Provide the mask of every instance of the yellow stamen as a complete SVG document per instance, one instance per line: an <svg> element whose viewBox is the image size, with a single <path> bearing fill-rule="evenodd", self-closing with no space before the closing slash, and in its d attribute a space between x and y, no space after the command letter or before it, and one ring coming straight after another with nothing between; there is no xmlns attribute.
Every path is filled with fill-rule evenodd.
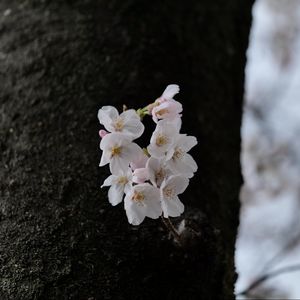
<svg viewBox="0 0 300 300"><path fill-rule="evenodd" d="M144 201L145 197L143 193L141 192L134 191L134 193L132 197L132 200L137 202L140 203Z"/></svg>
<svg viewBox="0 0 300 300"><path fill-rule="evenodd" d="M160 147L161 146L165 145L168 141L167 137L163 135L161 135L161 134L157 136L156 141L156 145Z"/></svg>
<svg viewBox="0 0 300 300"><path fill-rule="evenodd" d="M121 118L117 118L117 119L114 123L114 125L113 125L116 131L122 131L122 130L124 127L124 122Z"/></svg>
<svg viewBox="0 0 300 300"><path fill-rule="evenodd" d="M183 157L184 153L184 151L182 149L178 148L177 147L174 153L172 158L175 159L181 159Z"/></svg>
<svg viewBox="0 0 300 300"><path fill-rule="evenodd" d="M118 178L118 184L126 185L128 182L128 180L126 176L122 176Z"/></svg>
<svg viewBox="0 0 300 300"><path fill-rule="evenodd" d="M162 115L167 113L170 112L166 109L162 109L158 111L157 110L156 115L162 116Z"/></svg>
<svg viewBox="0 0 300 300"><path fill-rule="evenodd" d="M111 149L111 157L118 156L122 153L121 152L122 147L118 146L113 146Z"/></svg>
<svg viewBox="0 0 300 300"><path fill-rule="evenodd" d="M165 187L163 190L163 193L166 198L171 199L174 197L174 191L173 189L169 187Z"/></svg>

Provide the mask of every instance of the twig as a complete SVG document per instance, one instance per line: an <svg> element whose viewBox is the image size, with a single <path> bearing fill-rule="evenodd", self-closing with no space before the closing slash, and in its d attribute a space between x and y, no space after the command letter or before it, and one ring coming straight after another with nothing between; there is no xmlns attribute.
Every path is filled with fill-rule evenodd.
<svg viewBox="0 0 300 300"><path fill-rule="evenodd" d="M266 274L260 277L251 284L248 288L241 292L236 295L238 296L245 296L249 295L249 292L255 288L260 285L265 281L276 276L286 273L295 272L300 271L300 264L295 264L297 265L293 265L280 268L272 272Z"/></svg>
<svg viewBox="0 0 300 300"><path fill-rule="evenodd" d="M180 235L172 223L169 218L164 218L162 215L161 217L162 221L165 226L171 233L180 245L181 243L182 245L181 237Z"/></svg>

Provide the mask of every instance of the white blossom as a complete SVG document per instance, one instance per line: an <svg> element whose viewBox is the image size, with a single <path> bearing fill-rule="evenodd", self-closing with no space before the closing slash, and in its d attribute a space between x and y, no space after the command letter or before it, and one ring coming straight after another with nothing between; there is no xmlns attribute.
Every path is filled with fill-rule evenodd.
<svg viewBox="0 0 300 300"><path fill-rule="evenodd" d="M174 174L181 174L189 178L193 177L193 175L197 170L197 165L195 161L190 154L186 153L197 144L197 139L192 136L188 136L184 134L181 134L177 136L172 148L168 152L166 156L168 166Z"/></svg>
<svg viewBox="0 0 300 300"><path fill-rule="evenodd" d="M148 173L148 177L151 183L155 186L160 187L163 181L170 175L170 171L167 167L166 164L165 159L159 159L152 157L150 157L147 163L146 168Z"/></svg>
<svg viewBox="0 0 300 300"><path fill-rule="evenodd" d="M100 167L110 163L110 169L113 174L117 174L121 170L126 171L130 163L142 150L137 144L133 143L131 138L129 136L119 133L112 133L105 135L101 141L100 145L100 149L103 150L102 157L101 156Z"/></svg>
<svg viewBox="0 0 300 300"><path fill-rule="evenodd" d="M171 217L175 217L179 216L183 213L184 209L183 203L179 200L178 195L184 192L188 185L189 181L186 177L178 175L171 175L168 179L164 180L160 188L161 202L163 214L165 218Z"/></svg>
<svg viewBox="0 0 300 300"><path fill-rule="evenodd" d="M150 155L156 158L163 158L169 150L171 150L178 134L178 128L177 128L175 123L169 122L160 121L157 125L155 130L152 135L150 142L150 144L147 149Z"/></svg>
<svg viewBox="0 0 300 300"><path fill-rule="evenodd" d="M119 115L117 109L112 106L103 106L98 112L98 117L100 124L104 125L105 129L110 132L117 132L126 134L132 136L133 139L140 137L144 131L144 126L135 110L131 109L127 110L123 112Z"/></svg>
<svg viewBox="0 0 300 300"><path fill-rule="evenodd" d="M182 104L179 102L173 99L173 98L175 94L179 93L179 87L180 86L172 84L174 85L168 85L161 97L156 100L152 106L150 111L152 115L154 121L157 122L159 118L160 119L165 119L172 120L178 117L181 117L180 113L182 112Z"/></svg>
<svg viewBox="0 0 300 300"><path fill-rule="evenodd" d="M143 183L145 184L140 184L133 186L131 190L126 194L124 201L127 218L129 223L135 225L139 225L143 221L146 216L153 219L157 219L162 213L162 209L160 201L160 194L159 189L147 183Z"/></svg>
<svg viewBox="0 0 300 300"><path fill-rule="evenodd" d="M125 193L129 192L132 186L132 171L128 168L125 172L121 170L119 171L117 175L112 174L106 179L101 187L102 188L103 187L110 186L108 193L108 198L110 203L114 206L118 204L122 201L124 194Z"/></svg>

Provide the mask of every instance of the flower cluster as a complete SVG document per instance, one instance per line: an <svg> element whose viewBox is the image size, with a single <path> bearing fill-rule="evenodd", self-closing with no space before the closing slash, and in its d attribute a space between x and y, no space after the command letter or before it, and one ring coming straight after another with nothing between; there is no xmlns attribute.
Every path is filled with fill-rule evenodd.
<svg viewBox="0 0 300 300"><path fill-rule="evenodd" d="M188 151L198 143L195 137L180 133L182 105L172 97L179 92L179 85L169 85L157 100L144 108L136 110L130 109L124 111L120 114L113 106L103 106L98 113L98 119L105 129L98 132L101 138L100 148L103 152L99 166L109 165L112 174L104 181L102 187L109 186L108 197L110 203L114 206L122 202L124 197L124 205L129 223L138 225L147 217L155 219L161 216L168 217L176 217L182 214L184 210L184 206L177 196L184 192L189 183L189 179L193 176L197 169L196 163ZM142 148L133 141L138 138L144 133L144 126L141 121L145 115L151 115L156 126L147 148Z"/></svg>

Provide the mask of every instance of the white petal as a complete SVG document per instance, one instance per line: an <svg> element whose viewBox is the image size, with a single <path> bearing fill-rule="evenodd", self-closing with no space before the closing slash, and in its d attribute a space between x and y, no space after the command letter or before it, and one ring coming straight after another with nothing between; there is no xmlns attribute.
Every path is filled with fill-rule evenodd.
<svg viewBox="0 0 300 300"><path fill-rule="evenodd" d="M112 106L103 106L98 112L98 117L100 124L104 125L105 129L109 131L114 131L112 124L112 121L118 117L119 115L119 114L116 108Z"/></svg>
<svg viewBox="0 0 300 300"><path fill-rule="evenodd" d="M111 157L110 164L110 169L111 173L116 174L117 174L122 171L124 171L124 172L128 169L129 165L129 161L121 158L122 157L116 156L112 158Z"/></svg>
<svg viewBox="0 0 300 300"><path fill-rule="evenodd" d="M116 175L110 175L104 182L101 187L101 188L106 186L110 186L116 181L117 177Z"/></svg>
<svg viewBox="0 0 300 300"><path fill-rule="evenodd" d="M124 193L124 186L119 184L113 184L110 188L108 192L108 198L110 203L114 206L122 202L123 197Z"/></svg>
<svg viewBox="0 0 300 300"><path fill-rule="evenodd" d="M148 169L146 168L138 168L137 170L136 168L133 174L133 182L138 183L143 183L149 179Z"/></svg>
<svg viewBox="0 0 300 300"><path fill-rule="evenodd" d="M168 166L174 174L184 175L185 176L189 178L193 177L194 169L182 159L170 159L167 163ZM185 154L185 156L188 155L190 154Z"/></svg>
<svg viewBox="0 0 300 300"><path fill-rule="evenodd" d="M196 137L192 136L188 136L184 134L181 134L178 139L176 144L183 150L186 152L187 152L197 144L197 140Z"/></svg>
<svg viewBox="0 0 300 300"><path fill-rule="evenodd" d="M127 160L128 162L128 163L134 160L134 158L138 157L138 156L142 150L136 143L130 143L125 146L123 146L121 156L121 158Z"/></svg>
<svg viewBox="0 0 300 300"><path fill-rule="evenodd" d="M140 118L137 113L134 109L131 109L127 110L121 113L120 116L125 122L129 121L133 119L138 120L140 120Z"/></svg>
<svg viewBox="0 0 300 300"><path fill-rule="evenodd" d="M144 126L140 120L132 119L134 120L128 120L124 125L124 127L122 131L124 133L130 135L135 139L139 137L143 134L144 130Z"/></svg>
<svg viewBox="0 0 300 300"><path fill-rule="evenodd" d="M101 150L108 149L113 146L117 146L129 144L130 143L132 139L131 137L121 133L114 133L116 132L105 135L100 142L100 148Z"/></svg>
<svg viewBox="0 0 300 300"><path fill-rule="evenodd" d="M142 205L140 205L136 204L134 200L132 200L133 193L134 189L133 189L127 194L126 195L124 201L124 207L126 211L127 219L128 217L128 222L133 225L138 225L142 223L142 222L145 218L146 214L145 207Z"/></svg>
<svg viewBox="0 0 300 300"><path fill-rule="evenodd" d="M170 84L172 85L168 85L164 91L162 97L166 99L170 99L174 97L178 92L179 94L179 86L175 84Z"/></svg>
<svg viewBox="0 0 300 300"><path fill-rule="evenodd" d="M168 199L163 199L162 202L162 208L164 216L165 217L177 217L181 215L184 211L184 206L177 196L173 197L175 198Z"/></svg>
<svg viewBox="0 0 300 300"><path fill-rule="evenodd" d="M174 189L176 195L183 193L187 187L189 183L189 181L186 177L179 175L175 175L171 176L166 180L164 185L165 187L168 186Z"/></svg>
<svg viewBox="0 0 300 300"><path fill-rule="evenodd" d="M99 166L101 167L109 163L110 162L110 158L108 153L105 151L103 151L100 162Z"/></svg>
<svg viewBox="0 0 300 300"><path fill-rule="evenodd" d="M186 155L185 153L183 160L186 165L190 167L191 172L195 173L196 172L198 168L197 164L191 155L187 153Z"/></svg>
<svg viewBox="0 0 300 300"><path fill-rule="evenodd" d="M157 219L162 213L162 211L160 199L160 194L159 189L149 184L145 184L142 186L144 186L143 190L145 195L145 199L144 201L147 209L146 212L146 216L147 216L153 219Z"/></svg>

